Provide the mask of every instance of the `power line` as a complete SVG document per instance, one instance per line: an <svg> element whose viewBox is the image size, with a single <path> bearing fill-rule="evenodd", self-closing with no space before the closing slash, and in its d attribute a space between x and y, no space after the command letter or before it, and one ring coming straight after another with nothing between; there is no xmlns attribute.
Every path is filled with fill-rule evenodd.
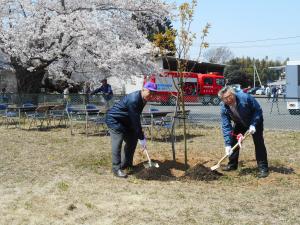
<svg viewBox="0 0 300 225"><path fill-rule="evenodd" d="M299 45L300 43L300 42L295 42L297 43L288 43L278 44L262 45L256 45L240 46L230 46L222 45L224 46L218 45L220 46L214 45L209 45L209 49L211 47L223 47L234 48L232 49L237 48L261 48L272 47L289 46ZM199 48L199 46L192 46L190 47L194 49Z"/></svg>
<svg viewBox="0 0 300 225"><path fill-rule="evenodd" d="M252 40L242 41L228 42L212 43L210 44L215 45L231 44L249 43L259 42L266 41L282 40L291 39L300 38L300 36L296 35L298 36L283 37L273 38L264 39Z"/></svg>
<svg viewBox="0 0 300 225"><path fill-rule="evenodd" d="M232 48L261 48L270 47L285 46L290 46L299 45L300 43L300 42L296 42L298 43L288 43L278 44L262 45L258 45L242 46L226 46L224 47ZM213 47L222 47L224 46L210 46Z"/></svg>

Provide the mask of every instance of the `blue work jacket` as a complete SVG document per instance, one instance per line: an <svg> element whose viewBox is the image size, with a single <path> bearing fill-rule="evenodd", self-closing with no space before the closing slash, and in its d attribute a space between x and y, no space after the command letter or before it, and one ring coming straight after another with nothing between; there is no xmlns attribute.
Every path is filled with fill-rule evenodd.
<svg viewBox="0 0 300 225"><path fill-rule="evenodd" d="M129 94L124 97L118 102L107 112L106 121L107 126L110 128L124 133L129 132L135 132L139 140L145 139L142 130L140 118L144 107L146 103L142 98L141 91L136 91Z"/></svg>
<svg viewBox="0 0 300 225"><path fill-rule="evenodd" d="M112 85L107 84L105 85L103 85L100 87L91 92L91 95L93 95L97 93L99 93L99 92L104 94L103 96L105 100L109 101L113 96L113 92L111 86Z"/></svg>
<svg viewBox="0 0 300 225"><path fill-rule="evenodd" d="M262 110L259 104L255 98L250 95L246 93L240 92L235 93L236 99L236 104L237 102L236 109L240 116L240 120L234 116L229 106L223 103L222 102L221 109L221 117L222 129L224 138L225 146L231 146L232 140L232 129L233 131L232 121L236 124L247 128L251 125L255 126L257 130L258 126L259 125L263 123L263 117Z"/></svg>

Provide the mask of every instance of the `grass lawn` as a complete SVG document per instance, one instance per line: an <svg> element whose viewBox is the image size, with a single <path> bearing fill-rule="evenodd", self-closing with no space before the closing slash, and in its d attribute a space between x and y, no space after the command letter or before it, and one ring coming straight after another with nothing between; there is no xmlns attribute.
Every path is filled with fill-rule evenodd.
<svg viewBox="0 0 300 225"><path fill-rule="evenodd" d="M240 156L240 165L237 171L225 173L212 173L208 170L224 155L223 139L219 128L210 128L200 127L190 129L188 143L188 160L190 168L187 173L184 168L184 158L182 138L178 132L176 148L176 162L172 161L171 144L163 140L154 140L148 144L149 156L160 164L160 169L144 170L142 164L147 158L137 150L134 161L137 168L128 179L122 179L111 176L110 136L88 136L77 134L71 137L69 129L53 129L46 131L7 129L2 126L0 130L1 149L0 160L0 223L4 225L19 224L56 224L60 225L73 224L173 224L277 224L300 224L300 132L265 130L265 140L268 152L271 175L264 179L258 179L253 144L251 138L245 140Z"/></svg>

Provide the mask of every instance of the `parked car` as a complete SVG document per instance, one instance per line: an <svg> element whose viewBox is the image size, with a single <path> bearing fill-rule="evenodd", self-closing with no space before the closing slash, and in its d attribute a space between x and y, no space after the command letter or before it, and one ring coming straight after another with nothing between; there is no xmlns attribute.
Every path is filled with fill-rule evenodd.
<svg viewBox="0 0 300 225"><path fill-rule="evenodd" d="M258 95L265 95L265 89L264 88L260 88L256 90L255 94Z"/></svg>
<svg viewBox="0 0 300 225"><path fill-rule="evenodd" d="M256 90L257 90L261 87L253 87L255 88L251 88L250 91L249 89L247 93L250 94L256 94Z"/></svg>
<svg viewBox="0 0 300 225"><path fill-rule="evenodd" d="M241 85L239 84L231 84L230 86L237 92L241 91L242 89L241 90Z"/></svg>

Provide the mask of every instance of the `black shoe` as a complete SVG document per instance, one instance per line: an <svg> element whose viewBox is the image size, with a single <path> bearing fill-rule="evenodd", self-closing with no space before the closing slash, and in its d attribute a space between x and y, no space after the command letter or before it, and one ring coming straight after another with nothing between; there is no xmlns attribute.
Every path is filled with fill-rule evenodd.
<svg viewBox="0 0 300 225"><path fill-rule="evenodd" d="M125 170L127 174L133 174L136 169L136 167L132 166L128 166L123 170Z"/></svg>
<svg viewBox="0 0 300 225"><path fill-rule="evenodd" d="M125 173L120 169L116 171L113 171L113 173L116 177L123 178L127 178L127 174Z"/></svg>
<svg viewBox="0 0 300 225"><path fill-rule="evenodd" d="M237 165L233 165L229 164L227 165L221 169L223 170L221 171L230 171L237 170Z"/></svg>
<svg viewBox="0 0 300 225"><path fill-rule="evenodd" d="M124 170L129 168L133 168L133 165L131 164L127 165L129 164L123 164L125 165L121 165L121 170Z"/></svg>
<svg viewBox="0 0 300 225"><path fill-rule="evenodd" d="M268 176L269 174L269 173L268 169L260 169L258 174L258 178L264 178Z"/></svg>

